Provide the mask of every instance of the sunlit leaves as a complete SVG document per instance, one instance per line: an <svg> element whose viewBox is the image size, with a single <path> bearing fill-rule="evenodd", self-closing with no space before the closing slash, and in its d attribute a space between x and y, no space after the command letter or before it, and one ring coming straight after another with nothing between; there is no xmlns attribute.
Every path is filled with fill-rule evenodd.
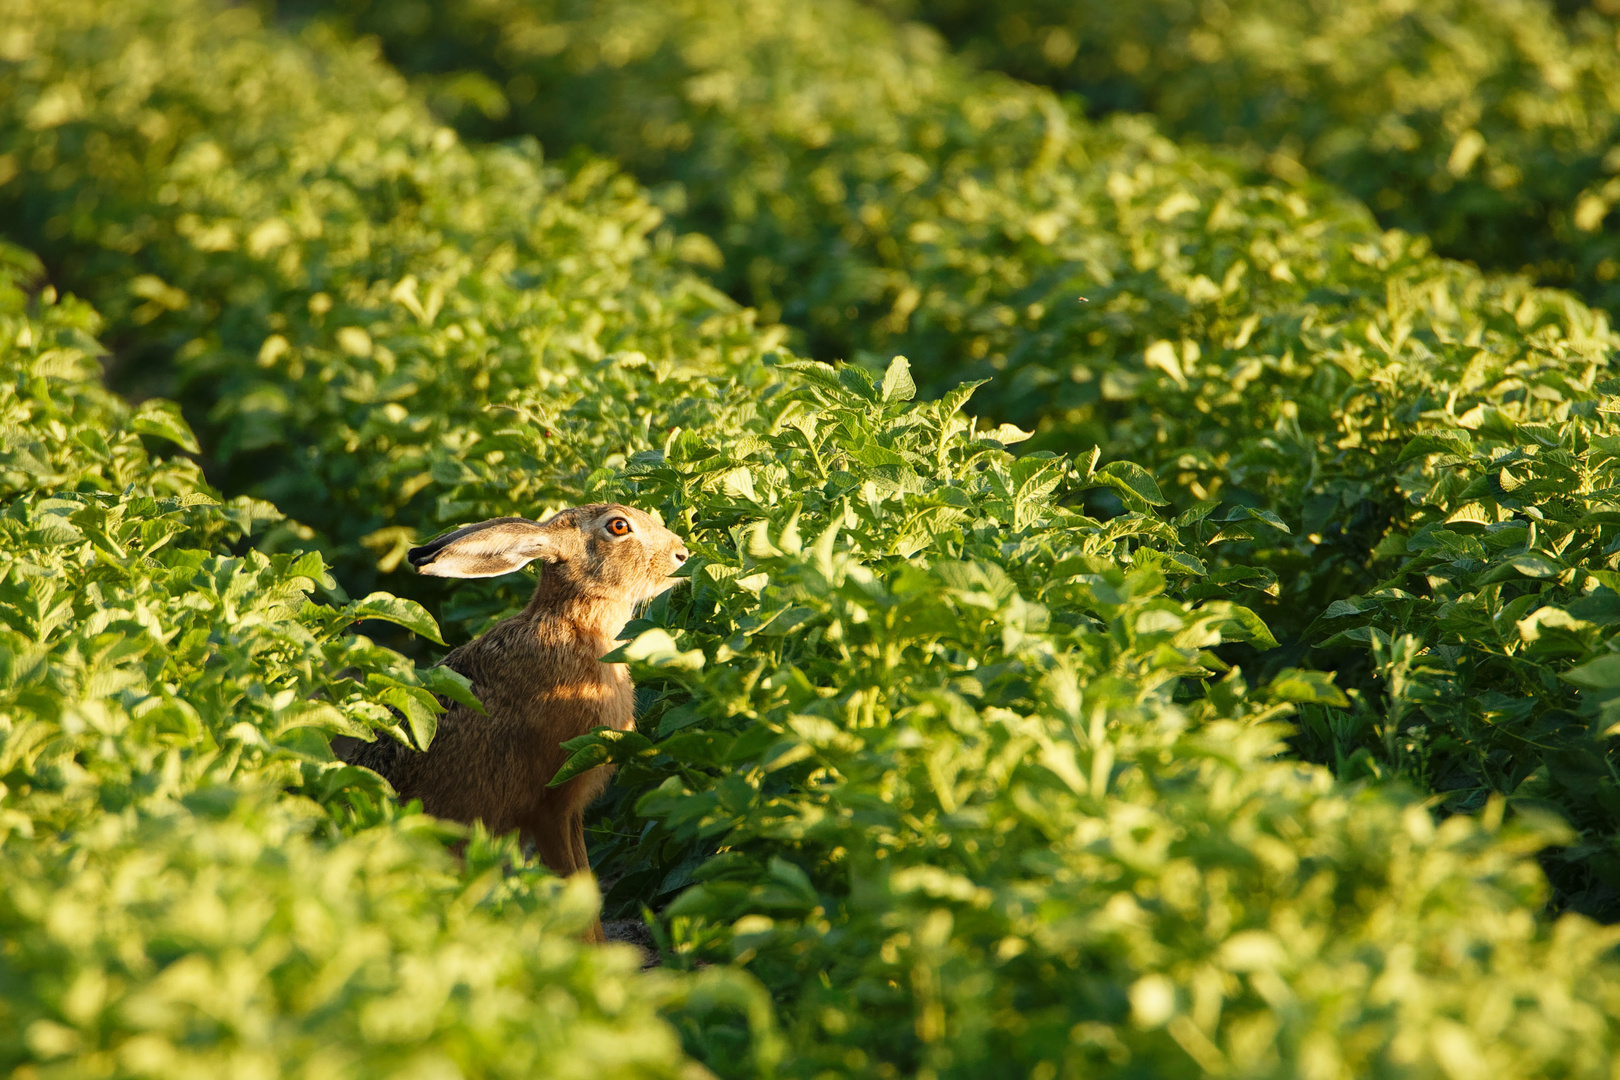
<svg viewBox="0 0 1620 1080"><path fill-rule="evenodd" d="M356 620L373 619L395 623L440 644L444 643L434 619L420 604L384 593L375 593L349 605L344 609L344 614Z"/></svg>
<svg viewBox="0 0 1620 1080"><path fill-rule="evenodd" d="M649 193L605 161L514 145L464 148L374 55L321 30L297 42L238 8L27 0L0 67L0 161L28 160L0 189L64 281L103 303L122 346L176 377L211 460L298 518L246 550L263 504L218 505L191 471L150 458L192 445L173 406L98 399L82 309L9 295L8 503L0 578L0 858L21 882L0 907L42 973L14 1059L215 1072L237 1030L164 994L192 985L269 1029L259 1071L333 1070L525 1075L689 1069L650 1007L664 1001L688 1048L718 1072L862 1075L1461 1075L1477 1053L1501 1076L1598 1075L1614 1056L1612 938L1579 919L1537 919L1547 891L1533 852L1572 835L1536 817L1538 803L1608 811L1608 645L1618 436L1602 417L1612 332L1579 303L1432 259L1417 239L1380 233L1356 204L1302 182L1265 183L1130 119L1096 127L1053 96L970 69L854 6L607 4L548 21L541 1L455 9L499 24L501 80L445 79L440 99L528 101L680 184ZM634 666L640 724L574 739L561 779L616 765L615 796L592 816L593 856L618 914L654 909L667 962L708 975L639 982L565 938L589 918L589 886L549 884L512 846L471 836L460 873L442 859L450 834L395 802L378 775L333 761L334 735L430 746L443 701L475 702L473 686L355 635L356 623L459 641L517 607L532 578L447 584L395 576L431 607L369 590L419 538L467 521L612 497L657 513L692 547L683 582L643 607L608 660ZM1287 757L1290 737L1351 778L1418 777L1468 811L1441 825L1415 796L1348 785ZM795 322L816 362L797 360L691 267ZM90 1009L87 987L116 953L135 1005ZM1303 628L1366 657L1337 677L1311 668ZM680 238L660 220L684 207L717 238ZM51 921L77 919L79 953L53 945ZM969 372L997 375L967 412ZM335 554L278 554L293 538ZM149 885L114 895L103 874ZM428 4L425 26L464 17Z"/></svg>
<svg viewBox="0 0 1620 1080"><path fill-rule="evenodd" d="M1408 441L1396 461L1407 468L1414 497L1403 531L1381 548L1382 587L1330 606L1317 625L1329 641L1362 646L1381 656L1391 700L1383 733L1367 740L1391 764L1449 793L1454 805L1475 806L1492 790L1550 799L1588 836L1605 839L1619 831L1604 743L1615 696L1603 679L1620 608L1615 592L1615 516L1607 509L1620 503L1620 475L1608 446L1615 437L1611 413L1565 408L1552 423L1531 419L1516 409L1464 428L1435 427ZM1611 912L1620 884L1603 859L1558 866L1554 878L1576 901L1594 911Z"/></svg>
<svg viewBox="0 0 1620 1080"><path fill-rule="evenodd" d="M1153 1L1125 6L1094 0L1021 0L994 9L923 0L893 8L931 22L975 56L1019 76L1081 92L1093 108L1152 111L1170 131L1243 148L1282 178L1314 171L1364 199L1391 225L1434 236L1442 249L1485 266L1539 271L1549 283L1571 283L1613 311L1620 305L1620 253L1611 212L1620 200L1610 156L1620 121L1620 54L1616 53L1614 11L1598 6L1434 0L1417 16L1372 2L1274 4L1244 0L1216 9Z"/></svg>
<svg viewBox="0 0 1620 1080"><path fill-rule="evenodd" d="M322 579L331 582L318 555L225 557L187 546L189 541L218 532L218 509L140 497L106 501L93 496L16 498L0 517L0 649L9 657L3 691L7 747L18 737L34 747L4 778L12 806L52 829L84 827L99 806L172 802L203 785L275 783L295 790L312 783L339 821L358 811L320 777L336 768L324 736L400 730L399 719L383 705L396 705L424 743L440 707L408 660L347 632L355 620L393 599L380 597L342 610L310 602ZM48 779L64 768L79 778L66 788Z"/></svg>
<svg viewBox="0 0 1620 1080"><path fill-rule="evenodd" d="M59 300L52 288L30 301L28 291L42 272L35 258L0 242L0 497L42 489L119 492L131 487L148 494L177 496L207 491L199 469L188 459L175 457L163 462L150 458L139 435L149 435L195 453L197 443L174 403L152 399L133 409L101 387L99 357L103 351L93 336L101 320L76 300Z"/></svg>
<svg viewBox="0 0 1620 1080"><path fill-rule="evenodd" d="M0 1040L0 1061L9 1067L73 1070L92 1060L118 1061L129 1075L264 1075L315 1079L334 1067L354 1077L385 1077L416 1069L495 1077L568 1076L588 1060L592 1076L680 1077L680 1042L654 1010L687 994L657 974L643 975L632 950L589 948L576 940L595 908L591 885L583 880L568 885L525 868L505 874L517 852L478 834L467 845L465 875L452 863L427 819L366 831L335 847L309 835L308 821L269 794L222 788L196 794L184 812L150 816L108 813L92 832L67 845L12 839L0 846L0 872L9 884L0 902L6 1029ZM738 1007L749 1008L748 987L721 980Z"/></svg>

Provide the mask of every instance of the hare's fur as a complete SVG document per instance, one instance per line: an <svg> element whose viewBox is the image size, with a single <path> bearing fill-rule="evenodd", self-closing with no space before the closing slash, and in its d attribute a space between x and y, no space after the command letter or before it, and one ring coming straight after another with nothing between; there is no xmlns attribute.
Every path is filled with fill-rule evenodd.
<svg viewBox="0 0 1620 1080"><path fill-rule="evenodd" d="M428 751L420 753L390 740L350 744L344 757L385 775L404 799L419 798L428 813L463 822L481 821L495 835L516 828L550 869L565 876L589 869L583 833L583 812L609 782L610 768L598 767L554 788L547 786L568 756L559 744L601 726L628 731L634 724L634 687L625 665L599 660L613 648L635 605L667 589L688 552L681 539L642 511L616 504L596 504L562 511L542 524L517 518L497 519L453 532L409 553L419 572L441 576L495 576L539 558L544 564L535 594L523 611L447 655L442 663L467 677L486 714L450 702Z"/></svg>

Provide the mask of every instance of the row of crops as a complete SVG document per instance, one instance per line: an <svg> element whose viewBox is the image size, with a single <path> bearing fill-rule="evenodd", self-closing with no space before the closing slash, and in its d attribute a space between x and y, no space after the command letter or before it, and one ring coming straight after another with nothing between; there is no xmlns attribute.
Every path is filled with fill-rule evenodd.
<svg viewBox="0 0 1620 1080"><path fill-rule="evenodd" d="M889 9L923 16L980 59L1038 82L1080 92L1095 108L1149 110L1175 134L1239 148L1259 166L1283 176L1310 170L1366 200L1384 223L1427 234L1449 254L1572 286L1612 309L1620 302L1620 246L1612 214L1620 198L1620 48L1615 37L1620 5L1601 0L1549 4L1514 0L1429 0L1425 3L1277 4L1253 1L1131 5L1023 0L991 7L951 0L882 0Z"/></svg>
<svg viewBox="0 0 1620 1080"><path fill-rule="evenodd" d="M931 17L985 62L1014 67L1027 40L1056 71L1149 30L1031 10L987 29L951 8L629 1L225 7L197 0L13 0L0 45L0 432L0 1066L19 1076L1178 1076L1609 1076L1620 1031L1620 784L1606 733L1619 724L1620 436L1602 227L1605 104L1601 9L1563 18L1529 4L1474 127L1479 167L1575 184L1561 225L1544 192L1483 202L1463 182L1398 201L1420 229L1390 233L1337 167L1331 125L1221 96L1225 128L1169 105L1203 67L1120 67L1163 120L1088 117L1078 100L974 65L902 15ZM612 498L656 511L691 544L690 578L629 628L643 704L638 732L588 738L580 760L621 766L591 837L609 915L652 913L665 967L578 940L599 897L526 861L512 839L464 833L400 806L378 776L333 760L331 735L431 740L439 696L466 692L430 658L518 605L530 579L430 585L399 569L408 545L456 523ZM1465 254L1536 278L1441 259L1420 231L1461 252L1443 213L1492 215L1524 251ZM1582 108L1582 139L1511 104L1535 53L1571 67L1547 116ZM1156 19L1204 18L1239 64L1257 16L1166 3ZM1306 140L1266 167L1227 128L1275 141L1261 119ZM1455 4L1443 17L1494 43L1485 5ZM1319 52L1350 31L1323 14Z"/></svg>

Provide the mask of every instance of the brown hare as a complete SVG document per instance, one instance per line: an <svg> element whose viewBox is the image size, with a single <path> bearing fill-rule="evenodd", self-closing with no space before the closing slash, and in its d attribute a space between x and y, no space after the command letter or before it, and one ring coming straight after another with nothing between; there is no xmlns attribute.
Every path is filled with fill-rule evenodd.
<svg viewBox="0 0 1620 1080"><path fill-rule="evenodd" d="M511 516L460 528L408 552L409 561L424 575L464 578L490 577L512 572L536 559L544 563L535 593L525 609L448 654L441 663L467 677L486 714L450 702L428 751L420 752L386 738L367 743L345 739L339 755L386 776L403 799L419 798L428 813L463 822L481 821L495 835L516 828L550 869L564 876L589 869L583 833L583 812L608 784L610 767L598 767L554 788L546 786L569 755L559 745L600 725L627 731L634 723L633 683L624 664L601 662L638 605L674 585L671 575L690 555L682 540L645 513L621 504L595 504L564 510L542 523Z"/></svg>

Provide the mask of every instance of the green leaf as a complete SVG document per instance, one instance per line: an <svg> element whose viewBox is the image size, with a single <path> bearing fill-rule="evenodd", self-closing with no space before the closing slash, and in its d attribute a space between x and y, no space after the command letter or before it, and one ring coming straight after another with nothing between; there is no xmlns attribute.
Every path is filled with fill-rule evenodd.
<svg viewBox="0 0 1620 1080"><path fill-rule="evenodd" d="M178 404L166 400L152 399L143 403L131 418L130 425L137 433L163 438L178 445L188 452L199 453L199 445L193 433L183 417Z"/></svg>
<svg viewBox="0 0 1620 1080"><path fill-rule="evenodd" d="M837 382L845 389L866 400L875 402L879 400L879 394L871 375L863 369L853 365L847 364L837 368Z"/></svg>
<svg viewBox="0 0 1620 1080"><path fill-rule="evenodd" d="M987 384L990 380L975 380L961 383L946 392L940 397L941 414L948 417L958 411L972 396L975 391L980 387Z"/></svg>
<svg viewBox="0 0 1620 1080"><path fill-rule="evenodd" d="M378 697L382 702L399 710L405 717L418 749L425 751L430 747L437 730L439 705L432 695L418 688L398 686L387 689Z"/></svg>
<svg viewBox="0 0 1620 1080"><path fill-rule="evenodd" d="M1086 482L1091 480L1095 474L1102 454L1100 445L1094 444L1086 457L1086 463L1083 474L1083 478Z"/></svg>
<svg viewBox="0 0 1620 1080"><path fill-rule="evenodd" d="M1415 458L1436 454L1446 454L1466 457L1472 453L1473 440L1466 430L1459 428L1445 428L1425 432L1409 440L1396 459L1396 465Z"/></svg>
<svg viewBox="0 0 1620 1080"><path fill-rule="evenodd" d="M829 389L841 389L842 385L837 369L829 364L818 361L789 361L776 364L779 369L791 372L808 381Z"/></svg>
<svg viewBox="0 0 1620 1080"><path fill-rule="evenodd" d="M1003 423L996 428L979 433L977 437L980 441L1004 448L1027 440L1035 435L1033 431L1025 431L1010 423Z"/></svg>
<svg viewBox="0 0 1620 1080"><path fill-rule="evenodd" d="M1221 629L1222 640L1229 642L1246 642L1263 651L1278 647L1278 643L1267 625L1257 614L1246 606L1222 602L1213 602L1210 607L1224 612L1225 616Z"/></svg>
<svg viewBox="0 0 1620 1080"><path fill-rule="evenodd" d="M852 448L847 451L849 455L861 464L874 468L884 466L902 466L907 464L907 460L903 456L876 443L869 442Z"/></svg>
<svg viewBox="0 0 1620 1080"><path fill-rule="evenodd" d="M1334 682L1334 673L1293 668L1288 668L1279 673L1266 687L1266 693L1272 700L1299 703L1323 704L1343 708L1350 706L1348 699Z"/></svg>
<svg viewBox="0 0 1620 1080"><path fill-rule="evenodd" d="M1149 506L1160 506L1168 504L1153 476L1140 465L1129 461L1113 461L1097 469L1092 479L1093 486L1108 486L1124 495L1130 495Z"/></svg>
<svg viewBox="0 0 1620 1080"><path fill-rule="evenodd" d="M481 714L486 712L484 705L474 692L470 680L461 673L441 664L424 670L419 673L426 688L433 693L446 697Z"/></svg>
<svg viewBox="0 0 1620 1080"><path fill-rule="evenodd" d="M892 359L881 384L882 401L886 403L897 401L908 401L913 399L917 389L910 372L910 365L906 357L897 355Z"/></svg>
<svg viewBox="0 0 1620 1080"><path fill-rule="evenodd" d="M1276 513L1262 508L1247 506L1234 506L1222 517L1216 520L1222 523L1238 523L1252 521L1259 522L1291 535L1291 529Z"/></svg>
<svg viewBox="0 0 1620 1080"><path fill-rule="evenodd" d="M1321 644L1326 648L1339 647L1352 645L1389 647L1390 635L1377 627L1363 626L1335 634Z"/></svg>
<svg viewBox="0 0 1620 1080"><path fill-rule="evenodd" d="M611 756L611 748L598 740L581 746L569 746L571 754L548 783L548 787L556 787L582 774L607 763ZM575 744L581 741L577 739L568 741Z"/></svg>
<svg viewBox="0 0 1620 1080"><path fill-rule="evenodd" d="M1210 499L1202 501L1177 516L1174 520L1174 524L1179 528L1185 528L1193 526L1206 519L1219 505L1219 500Z"/></svg>
<svg viewBox="0 0 1620 1080"><path fill-rule="evenodd" d="M592 769L608 763L628 761L638 755L653 751L653 743L635 730L623 731L605 727L599 727L584 735L568 740L561 744L563 749L570 751L570 756L548 783L548 787L556 787Z"/></svg>
<svg viewBox="0 0 1620 1080"><path fill-rule="evenodd" d="M1511 557L1493 568L1479 579L1482 584L1514 579L1517 575L1537 579L1545 579L1560 576L1566 568L1549 557L1537 552L1530 552Z"/></svg>
<svg viewBox="0 0 1620 1080"><path fill-rule="evenodd" d="M1584 689L1595 690L1609 690L1620 689L1620 654L1609 654L1598 657L1564 673L1560 677L1566 681Z"/></svg>
<svg viewBox="0 0 1620 1080"><path fill-rule="evenodd" d="M351 602L344 610L345 615L354 620L373 619L395 623L438 644L445 644L435 620L419 603L379 591L371 594L359 601Z"/></svg>
<svg viewBox="0 0 1620 1080"><path fill-rule="evenodd" d="M615 650L602 658L604 662L638 662L652 667L678 670L699 671L704 667L706 660L702 649L681 650L672 635L666 629L655 627L642 632L632 641Z"/></svg>

